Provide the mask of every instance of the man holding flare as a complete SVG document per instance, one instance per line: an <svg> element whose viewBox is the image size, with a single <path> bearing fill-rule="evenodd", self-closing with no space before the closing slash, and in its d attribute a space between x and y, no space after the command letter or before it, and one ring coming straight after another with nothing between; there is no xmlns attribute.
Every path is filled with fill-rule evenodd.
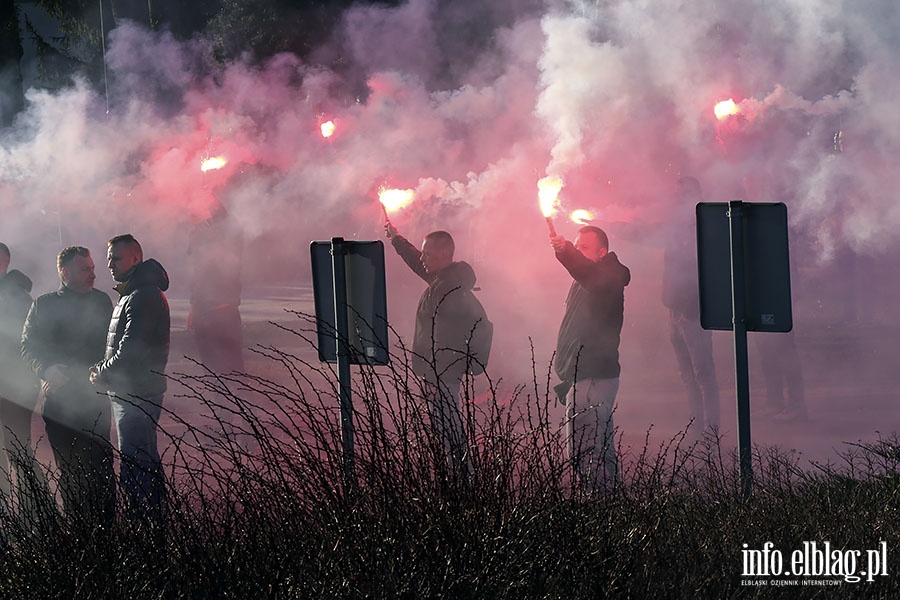
<svg viewBox="0 0 900 600"><path fill-rule="evenodd" d="M545 208L544 213L550 226L550 241L557 259L573 278L566 302L566 309L559 329L555 361L555 371L562 381L555 389L566 406L566 436L569 454L578 483L584 491L591 493L610 489L620 479L614 440L613 408L619 385L620 364L618 350L624 315L624 288L630 283L631 273L609 249L609 239L602 229L590 225L581 227L573 243L556 233ZM542 207L546 207L547 197L541 197Z"/></svg>

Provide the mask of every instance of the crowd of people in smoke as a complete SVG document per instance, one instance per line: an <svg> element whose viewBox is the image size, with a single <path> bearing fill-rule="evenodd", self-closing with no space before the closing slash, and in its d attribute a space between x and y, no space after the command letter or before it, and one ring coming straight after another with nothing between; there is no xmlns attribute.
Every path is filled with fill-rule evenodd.
<svg viewBox="0 0 900 600"><path fill-rule="evenodd" d="M115 427L120 467L118 478L129 519L165 522L166 485L156 436L168 382L166 376L170 339L167 272L157 260L145 257L141 244L129 233L108 240L107 265L119 297L116 303L96 287L95 263L88 247L68 246L57 255L58 289L31 299L32 280L18 270L9 270L11 249L0 243L0 415L4 453L0 462L0 506L27 515L36 508L36 487L50 489L31 442L31 415L39 406L58 475L56 488L64 511L108 526L115 520L117 496L111 430ZM625 291L633 274L611 250L607 231L591 224L579 228L573 243L551 229L549 241L557 260L572 278L557 338L554 368L561 382L554 389L565 409L564 432L574 476L585 491L602 491L620 482L613 417L620 375L619 347L625 312ZM427 284L418 303L411 351L413 372L420 378L434 437L441 443L450 474L468 479L473 470L461 405L466 377L483 373L489 358L494 326L476 294L476 274L470 263L454 260L455 244L450 232L431 231L418 249L387 219L384 233L402 260ZM690 176L678 179L674 194L685 215L657 231L645 224L610 222L604 227L619 237L664 248L662 302L669 313L670 338L686 393L691 434L717 436L720 428L719 392L710 333L700 327L696 258L690 214L703 197L699 182ZM187 326L194 334L202 365L215 373L244 371L241 313L243 234L220 203L193 229L187 250L192 284ZM763 349L769 410L787 419L805 419L802 378L792 336L761 342L779 346ZM233 433L227 415L222 417L226 435Z"/></svg>
<svg viewBox="0 0 900 600"><path fill-rule="evenodd" d="M161 521L166 507L162 465L157 447L157 427L167 383L164 373L168 359L170 327L168 302L164 293L170 284L164 267L152 258L145 259L140 242L128 233L108 240L107 264L120 298L115 305L107 294L95 288L95 265L90 250L82 246L68 246L57 255L58 290L41 295L29 303L30 280L19 271L6 272L1 281L6 289L8 280L19 284L19 302L31 306L14 314L5 294L2 312L6 328L3 343L9 350L19 346L19 356L7 351L2 367L2 381L17 388L13 395L4 390L4 401L14 405L21 418L10 420L3 414L4 508L10 509L14 495L23 518L38 510L39 494L48 489L30 441L31 415L39 401L46 432L59 474L57 488L65 513L109 526L115 518L116 493L111 428L115 423L120 461L119 476L129 518ZM0 248L6 266L11 258L8 246ZM15 467L16 495L7 465ZM24 472L23 468L33 469L34 475Z"/></svg>
<svg viewBox="0 0 900 600"><path fill-rule="evenodd" d="M156 436L167 386L166 370L170 345L170 311L165 293L169 286L168 272L155 258L145 258L141 243L128 233L108 239L107 265L119 297L115 304L106 292L96 289L95 263L88 247L68 246L57 254L58 289L31 299L32 280L19 270L8 270L12 255L7 244L0 244L0 424L3 451L0 460L0 509L10 512L15 508L23 519L34 518L46 493L58 494L64 513L108 528L115 520L117 495L111 429L115 427L119 465L118 480L125 499L124 513L130 522L164 523L166 514L166 484ZM202 362L218 372L243 370L240 312L242 235L220 206L208 219L195 224L188 255L195 286L192 296L189 328L194 332ZM31 439L32 414L39 409L57 472L54 493L38 460Z"/></svg>

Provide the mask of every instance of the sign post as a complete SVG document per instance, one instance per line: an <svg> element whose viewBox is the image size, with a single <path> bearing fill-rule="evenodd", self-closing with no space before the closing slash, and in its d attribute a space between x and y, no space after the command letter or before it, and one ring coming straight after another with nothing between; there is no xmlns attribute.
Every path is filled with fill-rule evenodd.
<svg viewBox="0 0 900 600"><path fill-rule="evenodd" d="M732 305L736 386L739 463L742 493L744 497L749 497L752 489L752 451L750 429L749 374L747 340L745 263L743 224L743 203L739 201L730 201L727 213L729 225Z"/></svg>
<svg viewBox="0 0 900 600"><path fill-rule="evenodd" d="M355 456L354 445L354 431L350 371L350 354L348 342L349 331L347 309L347 293L345 259L345 243L343 238L337 237L331 239L331 248L334 304L337 371L339 383L339 399L343 456L344 479L349 482L353 481Z"/></svg>
<svg viewBox="0 0 900 600"><path fill-rule="evenodd" d="M734 334L734 348L740 476L743 496L748 498L752 490L752 450L750 430L750 405L747 331L788 332L792 329L792 317L786 205L782 203L748 203L735 200L727 203L698 203L697 208L697 242L700 296L701 326L705 329L733 330Z"/></svg>
<svg viewBox="0 0 900 600"><path fill-rule="evenodd" d="M346 241L336 236L329 242L311 242L311 254L319 357L322 362L337 363L343 469L347 489L354 488L354 431L350 364L385 365L389 363L386 293L383 244L379 241L369 242Z"/></svg>

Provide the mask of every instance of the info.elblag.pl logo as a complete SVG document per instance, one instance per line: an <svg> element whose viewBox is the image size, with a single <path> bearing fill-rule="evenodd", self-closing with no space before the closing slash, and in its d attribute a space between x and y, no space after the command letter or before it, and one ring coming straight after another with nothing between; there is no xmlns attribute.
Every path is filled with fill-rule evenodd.
<svg viewBox="0 0 900 600"><path fill-rule="evenodd" d="M779 585L835 585L841 582L854 583L862 581L873 582L875 578L888 575L888 550L886 541L881 541L875 549L864 550L833 548L830 542L819 543L806 541L802 543L802 547L792 551L787 555L774 547L774 542L766 542L761 549L750 549L747 543L742 545L742 577L783 578L776 580ZM743 585L768 585L769 580L742 580Z"/></svg>

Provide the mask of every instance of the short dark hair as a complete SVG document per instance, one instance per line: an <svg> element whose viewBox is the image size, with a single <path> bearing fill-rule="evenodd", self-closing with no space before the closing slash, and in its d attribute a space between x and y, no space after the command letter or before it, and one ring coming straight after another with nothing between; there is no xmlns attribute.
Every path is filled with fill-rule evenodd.
<svg viewBox="0 0 900 600"><path fill-rule="evenodd" d="M76 256L86 257L90 257L90 251L86 247L78 246L70 246L65 248L58 254L57 261L57 266L59 273L65 267L73 261Z"/></svg>
<svg viewBox="0 0 900 600"><path fill-rule="evenodd" d="M578 231L579 234L588 233L592 233L597 236L598 240L602 248L609 249L609 242L607 234L600 228L596 226L591 225L582 226Z"/></svg>
<svg viewBox="0 0 900 600"><path fill-rule="evenodd" d="M10 258L11 256L9 248L5 243L1 242L0 243L0 255L4 256L6 258Z"/></svg>
<svg viewBox="0 0 900 600"><path fill-rule="evenodd" d="M677 184L684 187L689 189L694 195L698 196L702 195L702 190L701 186L699 182L695 177L691 176L682 176L677 180Z"/></svg>
<svg viewBox="0 0 900 600"><path fill-rule="evenodd" d="M447 246L452 256L455 251L455 244L451 235L447 231L439 230L427 234L425 237L426 240L433 240Z"/></svg>
<svg viewBox="0 0 900 600"><path fill-rule="evenodd" d="M112 237L108 242L108 246L111 247L117 244L123 244L136 247L138 253L142 258L143 254L141 245L132 234L123 234Z"/></svg>

